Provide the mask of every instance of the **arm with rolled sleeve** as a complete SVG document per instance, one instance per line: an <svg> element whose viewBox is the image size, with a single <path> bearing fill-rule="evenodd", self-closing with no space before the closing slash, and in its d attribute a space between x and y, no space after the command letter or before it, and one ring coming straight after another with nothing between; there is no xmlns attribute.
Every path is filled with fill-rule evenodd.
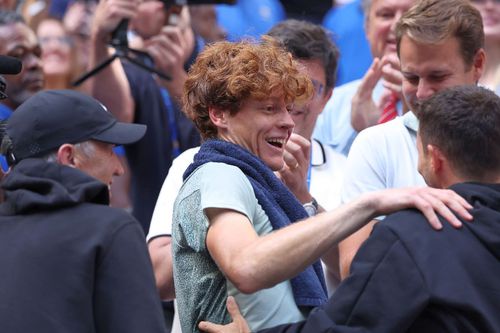
<svg viewBox="0 0 500 333"><path fill-rule="evenodd" d="M327 304L312 311L307 320L296 324L284 325L266 330L260 331L261 333L282 332L290 333L295 332L309 333L334 332L400 333L406 331L429 302L429 293L421 272L416 265L411 254L397 236L388 228L383 225L378 225L374 230L372 235L361 248L352 264L352 274L341 285Z"/></svg>

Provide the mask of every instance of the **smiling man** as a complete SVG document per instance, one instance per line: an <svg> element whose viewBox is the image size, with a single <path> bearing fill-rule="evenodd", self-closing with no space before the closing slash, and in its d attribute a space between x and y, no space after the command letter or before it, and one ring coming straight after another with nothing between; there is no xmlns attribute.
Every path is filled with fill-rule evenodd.
<svg viewBox="0 0 500 333"><path fill-rule="evenodd" d="M413 7L400 19L396 28L396 34L403 78L402 91L409 107L414 110L417 103L428 98L438 91L455 86L477 84L485 65L484 36L480 13L467 0L423 0ZM348 157L347 168L350 172L346 174L342 194L342 202L348 202L363 193L382 189L421 185L425 184L424 180L417 171L417 160L416 137L418 122L413 112L409 111L403 116L386 123L366 129L355 140ZM339 244L342 276L348 276L350 262L360 245L368 236L375 221Z"/></svg>

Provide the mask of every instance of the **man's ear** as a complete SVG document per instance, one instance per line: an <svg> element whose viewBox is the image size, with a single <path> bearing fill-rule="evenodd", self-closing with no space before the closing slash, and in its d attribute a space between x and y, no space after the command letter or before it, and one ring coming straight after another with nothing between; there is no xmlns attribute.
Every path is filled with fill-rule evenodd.
<svg viewBox="0 0 500 333"><path fill-rule="evenodd" d="M477 52L474 57L473 62L473 67L475 79L476 82L478 82L484 71L486 60L486 56L485 52L483 48L482 48L477 51Z"/></svg>
<svg viewBox="0 0 500 333"><path fill-rule="evenodd" d="M64 165L72 167L77 167L76 154L76 149L74 145L66 143L60 146L57 152L57 159L58 163Z"/></svg>
<svg viewBox="0 0 500 333"><path fill-rule="evenodd" d="M227 128L227 122L228 112L222 109L215 107L209 107L209 115L210 119L215 126L219 128Z"/></svg>
<svg viewBox="0 0 500 333"><path fill-rule="evenodd" d="M322 109L318 111L318 114L321 114L323 111L326 105L330 99L332 95L333 91L333 88L325 88L328 90L325 90L324 95L320 98L322 98Z"/></svg>
<svg viewBox="0 0 500 333"><path fill-rule="evenodd" d="M327 89L326 94L328 96L325 96L326 101L329 101L333 93L334 88L325 88Z"/></svg>
<svg viewBox="0 0 500 333"><path fill-rule="evenodd" d="M442 173L446 163L446 160L439 147L435 146L431 144L427 144L427 153L429 157L430 161L430 166L434 175L439 176L440 173Z"/></svg>

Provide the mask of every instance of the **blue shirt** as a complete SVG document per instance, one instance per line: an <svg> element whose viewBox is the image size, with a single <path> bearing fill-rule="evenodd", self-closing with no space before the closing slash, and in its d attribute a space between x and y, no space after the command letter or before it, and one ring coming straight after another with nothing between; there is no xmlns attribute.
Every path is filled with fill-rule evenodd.
<svg viewBox="0 0 500 333"><path fill-rule="evenodd" d="M11 115L13 111L12 109L5 105L1 103L0 104L0 120L4 120L8 119ZM6 159L4 155L0 155L0 164L3 171L6 172L8 169L8 165Z"/></svg>
<svg viewBox="0 0 500 333"><path fill-rule="evenodd" d="M260 38L261 35L266 33L277 23L286 18L285 12L281 4L278 0L239 0L233 5L217 5L216 8L218 24L222 26L228 33L228 40L233 41L238 41L245 37Z"/></svg>
<svg viewBox="0 0 500 333"><path fill-rule="evenodd" d="M353 97L356 93L362 80L356 80L343 85L334 89L332 96L326 105L323 111L318 117L313 134L313 138L317 139L323 143L327 144L338 152L347 156L354 140L358 133L351 125L351 102ZM376 104L381 97L384 89L381 79L375 87L372 94L373 98ZM400 101L397 105L399 116L402 112L402 105Z"/></svg>
<svg viewBox="0 0 500 333"><path fill-rule="evenodd" d="M333 38L339 50L341 55L339 59L336 85L339 86L345 83L361 78L368 69L372 62L372 58L370 48L364 30L364 16L360 0L357 0L344 6L332 8L326 15L322 25L333 33Z"/></svg>

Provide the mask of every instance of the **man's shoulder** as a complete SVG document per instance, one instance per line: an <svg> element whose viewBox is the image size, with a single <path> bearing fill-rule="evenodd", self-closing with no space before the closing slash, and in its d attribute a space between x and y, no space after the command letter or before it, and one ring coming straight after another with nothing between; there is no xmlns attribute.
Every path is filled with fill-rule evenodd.
<svg viewBox="0 0 500 333"><path fill-rule="evenodd" d="M401 117L398 117L394 119L385 123L369 127L365 129L360 132L355 140L371 140L374 138L381 138L395 136L395 135L399 136L404 135L408 132Z"/></svg>
<svg viewBox="0 0 500 333"><path fill-rule="evenodd" d="M382 151L387 150L391 153L398 153L399 150L403 150L405 145L411 146L415 145L413 135L404 124L402 117L398 117L388 122L367 128L360 132L354 140L351 148L351 152L362 147L374 153L378 151Z"/></svg>
<svg viewBox="0 0 500 333"><path fill-rule="evenodd" d="M421 229L420 227L424 226L426 230L428 226L429 230L432 230L425 217L421 212L415 209L406 209L394 213L387 216L384 220L380 221L380 224L390 229L395 232L406 232L406 230Z"/></svg>
<svg viewBox="0 0 500 333"><path fill-rule="evenodd" d="M393 233L407 248L411 252L422 250L426 247L432 247L435 242L440 243L444 238L449 237L448 233L458 231L441 217L440 218L443 228L439 231L433 229L426 217L417 209L406 209L389 215L383 220L378 223L378 224L389 232Z"/></svg>
<svg viewBox="0 0 500 333"><path fill-rule="evenodd" d="M139 226L139 222L130 214L121 208L116 208L101 204L90 203L85 202L68 209L62 210L58 213L54 211L54 214L60 214L68 217L68 220L72 220L81 226L81 228L98 231L98 230L112 232L125 226L130 225L135 225Z"/></svg>

